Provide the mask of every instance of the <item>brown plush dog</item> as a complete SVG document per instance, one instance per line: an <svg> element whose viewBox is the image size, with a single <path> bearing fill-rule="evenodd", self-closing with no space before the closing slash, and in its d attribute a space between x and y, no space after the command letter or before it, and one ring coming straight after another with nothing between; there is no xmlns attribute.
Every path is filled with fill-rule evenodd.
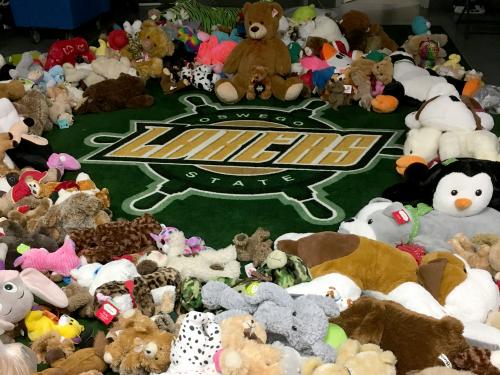
<svg viewBox="0 0 500 375"><path fill-rule="evenodd" d="M262 99L268 99L272 96L271 83L271 79L269 76L269 69L264 66L253 66L250 71L251 75L246 95L247 100L254 100L258 96Z"/></svg>
<svg viewBox="0 0 500 375"><path fill-rule="evenodd" d="M284 12L281 6L275 2L259 2L251 3L247 2L243 8L244 19L247 38L242 41L234 48L224 64L223 72L227 74L234 74L232 79L221 79L216 83L215 92L218 98L224 103L233 104L239 101L245 96L251 76L251 70L253 66L264 66L268 69L268 73L271 80L272 92L275 97L281 100L294 100L299 96L303 88L303 84L299 77L282 78L289 75L291 71L291 59L287 48L278 34L279 21Z"/></svg>
<svg viewBox="0 0 500 375"><path fill-rule="evenodd" d="M382 349L391 351L397 356L397 373L403 375L412 370L419 370L434 366L445 365L440 356L444 355L450 360L469 347L462 334L463 326L461 322L451 317L445 317L439 320L413 312L392 301L382 301L367 297L362 297L353 303L351 307L344 311L336 318L331 319L331 322L339 325L345 330L348 337L358 340L363 344L372 343L379 345Z"/></svg>
<svg viewBox="0 0 500 375"><path fill-rule="evenodd" d="M118 79L109 79L92 85L85 90L84 94L85 102L76 110L76 114L94 113L115 111L119 109L128 108L142 108L151 106L154 102L154 98L146 93L144 81L138 77L134 77L122 72Z"/></svg>

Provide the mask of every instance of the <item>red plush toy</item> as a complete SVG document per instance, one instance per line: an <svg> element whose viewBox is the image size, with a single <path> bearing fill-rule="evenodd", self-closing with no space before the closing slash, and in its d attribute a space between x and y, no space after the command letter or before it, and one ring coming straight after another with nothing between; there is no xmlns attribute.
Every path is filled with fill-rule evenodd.
<svg viewBox="0 0 500 375"><path fill-rule="evenodd" d="M72 39L57 41L52 44L49 50L45 66L44 65L45 70L48 70L55 65L61 65L65 63L70 63L74 65L77 61L77 57L82 57L85 62L89 63L95 59L94 54L90 50L87 41L83 38L77 37Z"/></svg>
<svg viewBox="0 0 500 375"><path fill-rule="evenodd" d="M111 31L108 35L108 44L110 48L114 50L118 50L118 51L127 46L129 41L127 33L124 30L120 29L119 30L115 30Z"/></svg>

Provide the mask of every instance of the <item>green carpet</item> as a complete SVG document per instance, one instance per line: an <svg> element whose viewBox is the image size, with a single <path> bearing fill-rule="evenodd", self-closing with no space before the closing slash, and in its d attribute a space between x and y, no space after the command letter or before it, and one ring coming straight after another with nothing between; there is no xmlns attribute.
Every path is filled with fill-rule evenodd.
<svg viewBox="0 0 500 375"><path fill-rule="evenodd" d="M78 116L72 128L50 132L47 136L56 151L72 153L81 160L83 170L89 173L99 187L107 187L110 191L114 217L130 218L147 212L152 213L163 223L180 228L189 236L196 234L203 237L209 245L217 248L228 244L236 232L252 232L258 225L268 228L275 237L285 232L333 230L342 219L353 215L370 199L381 194L384 188L399 180L394 168L395 159L400 155L405 132L404 116L415 108L402 106L393 114L379 114L366 111L356 105L341 108L337 113L316 98L286 103L275 100L243 101L235 106L221 105L214 95L192 89L173 96L164 96L157 82L151 82L148 87L157 100L153 108ZM405 40L409 27L387 27L390 34ZM326 143L336 145L328 152L320 153L317 148ZM450 43L447 48L450 53L457 49Z"/></svg>
<svg viewBox="0 0 500 375"><path fill-rule="evenodd" d="M342 219L353 215L373 197L380 195L384 188L400 180L394 168L395 159L401 154L405 131L404 116L415 108L402 106L393 114L378 114L366 111L355 105L334 111L317 99L285 103L274 100L249 102L243 101L236 106L222 106L213 95L193 90L184 91L180 95L164 96L157 82L151 82L148 88L157 101L152 108L140 110L123 110L111 113L78 116L72 128L52 131L46 135L56 152L69 152L80 159L83 170L89 174L99 187L107 187L110 191L114 218L131 218L146 212L153 213L162 223L180 228L189 236L196 234L204 238L207 244L216 248L227 245L238 232L253 232L258 225L268 228L274 238L283 233L334 230ZM408 26L386 26L386 30L399 44L412 32ZM87 338L105 327L96 321L82 320ZM336 145L326 153L318 153L313 144L322 140ZM445 48L450 54L458 51L450 42ZM497 133L500 125L500 116L496 116ZM444 32L438 26L433 32Z"/></svg>

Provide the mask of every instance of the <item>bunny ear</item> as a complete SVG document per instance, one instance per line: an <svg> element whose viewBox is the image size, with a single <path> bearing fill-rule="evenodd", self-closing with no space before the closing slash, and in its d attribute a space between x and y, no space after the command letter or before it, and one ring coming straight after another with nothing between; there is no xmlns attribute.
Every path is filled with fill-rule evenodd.
<svg viewBox="0 0 500 375"><path fill-rule="evenodd" d="M19 276L19 272L18 271L10 270L3 270L1 271L0 272L0 283L2 283L13 279Z"/></svg>
<svg viewBox="0 0 500 375"><path fill-rule="evenodd" d="M54 283L37 270L32 268L27 268L20 273L20 277L24 283L33 294L56 307L63 308L68 307L68 299L64 292Z"/></svg>

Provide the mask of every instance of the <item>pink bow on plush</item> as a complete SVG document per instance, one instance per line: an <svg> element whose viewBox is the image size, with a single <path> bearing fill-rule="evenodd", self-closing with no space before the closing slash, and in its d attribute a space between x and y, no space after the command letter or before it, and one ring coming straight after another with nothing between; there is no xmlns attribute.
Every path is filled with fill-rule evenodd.
<svg viewBox="0 0 500 375"><path fill-rule="evenodd" d="M64 243L57 251L51 253L43 248L33 248L27 251L21 256L16 259L14 263L14 267L21 266L22 269L33 268L41 272L54 272L65 277L70 276L70 271L77 268L80 264L80 259L76 254L74 242L67 236Z"/></svg>

